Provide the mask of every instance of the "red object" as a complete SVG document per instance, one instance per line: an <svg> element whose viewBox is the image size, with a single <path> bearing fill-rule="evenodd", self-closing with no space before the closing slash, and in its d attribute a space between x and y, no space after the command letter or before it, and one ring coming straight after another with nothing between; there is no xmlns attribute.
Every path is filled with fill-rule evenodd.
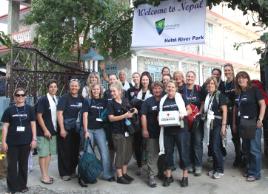
<svg viewBox="0 0 268 194"><path fill-rule="evenodd" d="M267 104L268 106L268 95L266 91L265 91L262 83L258 80L252 80L252 82L253 86L257 87L261 93L264 98L266 106Z"/></svg>
<svg viewBox="0 0 268 194"><path fill-rule="evenodd" d="M192 129L194 120L198 113L199 113L199 109L196 105L192 104L190 104L190 106L192 110L192 114L188 115L187 117L189 129Z"/></svg>

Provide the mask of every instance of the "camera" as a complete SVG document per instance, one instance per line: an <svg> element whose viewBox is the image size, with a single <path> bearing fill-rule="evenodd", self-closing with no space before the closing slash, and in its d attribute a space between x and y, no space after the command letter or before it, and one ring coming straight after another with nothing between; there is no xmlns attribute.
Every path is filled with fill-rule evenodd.
<svg viewBox="0 0 268 194"><path fill-rule="evenodd" d="M130 113L134 113L135 111L135 109L133 108L129 110Z"/></svg>

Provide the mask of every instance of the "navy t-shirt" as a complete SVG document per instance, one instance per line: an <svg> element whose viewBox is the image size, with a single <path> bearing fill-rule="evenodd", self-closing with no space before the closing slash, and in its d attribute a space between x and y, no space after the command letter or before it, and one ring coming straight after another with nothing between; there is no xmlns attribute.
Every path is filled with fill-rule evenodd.
<svg viewBox="0 0 268 194"><path fill-rule="evenodd" d="M257 118L259 115L259 105L258 103L259 101L264 99L260 91L255 87L253 87L246 90L247 91L242 91L241 94L236 96L235 100L235 104L238 108L238 112L240 112L240 115L243 116L247 116L250 118Z"/></svg>
<svg viewBox="0 0 268 194"><path fill-rule="evenodd" d="M186 131L188 128L188 124L186 123L188 123L186 119L186 116L184 119L184 128L179 127L181 126L176 126L164 127L164 132L166 135L177 134L179 132ZM161 110L166 111L173 111L178 110L178 107L175 101L175 98L167 98L163 104L163 109ZM185 103L185 106L189 105L188 104L186 100L187 99L183 99Z"/></svg>
<svg viewBox="0 0 268 194"><path fill-rule="evenodd" d="M201 87L198 85L194 85L193 89L191 89L191 90L186 87L186 85L185 85L182 90L182 95L184 99L189 103L187 104L193 104L197 106L199 109L201 105Z"/></svg>
<svg viewBox="0 0 268 194"><path fill-rule="evenodd" d="M136 97L137 97L137 95L140 90L140 89L133 86L134 87L132 87L128 89L126 94L129 101L129 102Z"/></svg>
<svg viewBox="0 0 268 194"><path fill-rule="evenodd" d="M145 115L147 119L147 129L149 133L149 137L152 138L158 138L159 136L160 131L160 127L158 122L158 118L159 106L160 101L157 101L154 96L150 97L151 98L146 99L142 105L141 110L141 115Z"/></svg>
<svg viewBox="0 0 268 194"><path fill-rule="evenodd" d="M119 116L125 114L131 107L127 99L128 98L123 98L121 104L115 101L114 99L108 102L107 108L108 114L109 115ZM124 120L120 120L120 121L109 122L111 123L111 127L112 133L118 134L122 134L126 131L125 129Z"/></svg>
<svg viewBox="0 0 268 194"><path fill-rule="evenodd" d="M93 98L89 100L90 101L84 100L87 101L83 104L82 111L83 112L88 112L88 129L100 129L104 127L103 124L103 122L99 121L96 120L96 119L101 117L101 113L106 107L106 100L102 99L93 99Z"/></svg>
<svg viewBox="0 0 268 194"><path fill-rule="evenodd" d="M73 97L69 94L65 94L60 98L58 102L57 109L59 111L63 111L63 115L64 119L73 118L78 118L78 114L82 107L84 100L82 96L74 97Z"/></svg>
<svg viewBox="0 0 268 194"><path fill-rule="evenodd" d="M22 107L16 107L15 105L11 105L13 106L8 107L3 114L1 121L5 123L9 123L8 131L6 140L8 145L10 146L15 145L25 145L30 144L32 140L32 136L31 121L35 121L35 112L32 106L26 105ZM17 126L22 126L24 127L24 131L22 131L18 130Z"/></svg>
<svg viewBox="0 0 268 194"><path fill-rule="evenodd" d="M228 100L227 99L225 95L223 95L219 90L218 93L218 101L216 95L216 94L215 92L213 100L212 102L211 109L214 113L214 115L218 116L222 116L222 113L221 106L226 105L227 105Z"/></svg>
<svg viewBox="0 0 268 194"><path fill-rule="evenodd" d="M224 90L223 94L228 98L228 107L233 107L235 102L235 86L234 81L229 82L225 81L227 82L224 82Z"/></svg>
<svg viewBox="0 0 268 194"><path fill-rule="evenodd" d="M42 117L46 126L49 131L51 135L55 135L56 133L55 129L54 128L51 116L51 110L49 102L47 96L43 96L38 100L37 109L37 113L42 113ZM44 133L41 127L37 121L37 135L40 136L44 136Z"/></svg>

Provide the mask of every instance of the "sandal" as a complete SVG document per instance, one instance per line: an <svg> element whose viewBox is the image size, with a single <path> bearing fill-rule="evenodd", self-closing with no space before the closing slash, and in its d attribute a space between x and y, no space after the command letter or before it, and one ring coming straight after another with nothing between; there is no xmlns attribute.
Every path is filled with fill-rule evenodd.
<svg viewBox="0 0 268 194"><path fill-rule="evenodd" d="M49 185L49 184L53 184L53 180L51 179L48 180L50 181L46 181L42 179L41 178L41 183Z"/></svg>

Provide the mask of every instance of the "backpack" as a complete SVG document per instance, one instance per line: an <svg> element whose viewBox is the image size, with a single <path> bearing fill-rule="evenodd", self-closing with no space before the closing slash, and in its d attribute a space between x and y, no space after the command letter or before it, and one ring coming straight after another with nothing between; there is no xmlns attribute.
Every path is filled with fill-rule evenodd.
<svg viewBox="0 0 268 194"><path fill-rule="evenodd" d="M258 89L261 93L265 101L265 104L268 105L268 95L266 91L265 91L262 83L258 80L252 80L253 87L254 85L257 89L258 87Z"/></svg>

